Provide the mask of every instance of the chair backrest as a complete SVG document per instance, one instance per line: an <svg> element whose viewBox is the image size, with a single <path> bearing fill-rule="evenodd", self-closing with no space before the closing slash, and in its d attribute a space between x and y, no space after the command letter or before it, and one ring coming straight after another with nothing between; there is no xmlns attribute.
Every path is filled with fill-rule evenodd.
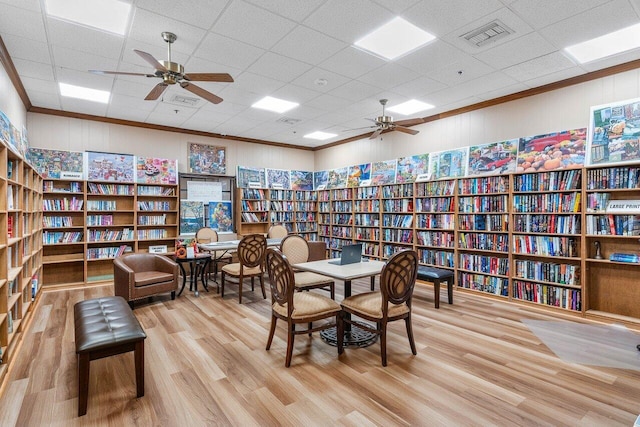
<svg viewBox="0 0 640 427"><path fill-rule="evenodd" d="M158 258L163 256L161 255L141 252L139 253L132 253L123 255L118 258L125 264L135 272L150 271L156 270L156 263L158 262Z"/></svg>
<svg viewBox="0 0 640 427"><path fill-rule="evenodd" d="M293 310L293 297L295 285L295 280L292 268L288 261L286 256L282 254L279 250L272 248L268 248L266 258L266 266L269 278L271 292L272 298L272 302L284 306L286 304L289 318Z"/></svg>
<svg viewBox="0 0 640 427"><path fill-rule="evenodd" d="M242 238L238 245L237 254L239 262L245 267L249 267L250 268L260 266L263 264L264 259L267 247L265 235L259 234L250 234L252 235L247 235Z"/></svg>
<svg viewBox="0 0 640 427"><path fill-rule="evenodd" d="M209 227L203 227L198 229L195 236L197 243L205 244L219 241L218 240L218 235L217 231Z"/></svg>
<svg viewBox="0 0 640 427"><path fill-rule="evenodd" d="M284 225L278 224L279 225L274 225L270 227L267 234L269 238L284 238L288 235L288 231Z"/></svg>
<svg viewBox="0 0 640 427"><path fill-rule="evenodd" d="M284 238L281 243L280 248L283 254L287 257L288 261L292 264L307 262L309 257L309 246L307 241L299 235L291 234Z"/></svg>
<svg viewBox="0 0 640 427"><path fill-rule="evenodd" d="M383 300L382 308L385 315L388 308L388 303L397 304L405 303L410 307L413 292L416 280L418 259L416 251L410 250L405 250L394 254L386 263L381 273L380 284L380 289L382 294Z"/></svg>

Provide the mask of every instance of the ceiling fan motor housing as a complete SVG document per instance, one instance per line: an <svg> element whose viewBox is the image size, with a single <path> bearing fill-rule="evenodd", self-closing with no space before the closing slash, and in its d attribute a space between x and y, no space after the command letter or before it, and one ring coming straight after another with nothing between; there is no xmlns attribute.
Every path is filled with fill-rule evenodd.
<svg viewBox="0 0 640 427"><path fill-rule="evenodd" d="M160 63L170 72L161 74L165 84L174 84L183 76L184 72L184 68L181 64L164 60Z"/></svg>
<svg viewBox="0 0 640 427"><path fill-rule="evenodd" d="M381 125L386 127L392 124L393 122L393 117L391 116L387 116L383 115L376 118L376 122Z"/></svg>

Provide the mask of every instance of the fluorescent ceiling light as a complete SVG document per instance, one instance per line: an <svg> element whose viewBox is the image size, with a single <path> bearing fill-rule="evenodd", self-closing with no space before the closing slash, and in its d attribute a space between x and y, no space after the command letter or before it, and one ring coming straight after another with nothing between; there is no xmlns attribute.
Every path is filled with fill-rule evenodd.
<svg viewBox="0 0 640 427"><path fill-rule="evenodd" d="M253 108L263 109L279 113L282 113L292 109L300 105L297 103L284 100L268 96L267 96L252 105Z"/></svg>
<svg viewBox="0 0 640 427"><path fill-rule="evenodd" d="M305 138L320 140L324 140L337 136L337 134L328 133L319 131L315 131L317 132L310 133L306 135L304 135L304 139Z"/></svg>
<svg viewBox="0 0 640 427"><path fill-rule="evenodd" d="M585 63L640 47L640 23L629 27L609 33L599 37L564 48L574 59L581 63Z"/></svg>
<svg viewBox="0 0 640 427"><path fill-rule="evenodd" d="M60 93L62 96L76 98L96 102L108 104L110 96L110 92L106 91L87 88L63 83L59 83Z"/></svg>
<svg viewBox="0 0 640 427"><path fill-rule="evenodd" d="M105 31L121 35L125 35L128 23L131 8L131 4L116 0L45 0L45 6L48 15L57 18L82 25L96 28Z"/></svg>
<svg viewBox="0 0 640 427"><path fill-rule="evenodd" d="M410 115L422 111L430 109L435 107L432 105L414 99L388 108L386 110L404 115Z"/></svg>
<svg viewBox="0 0 640 427"><path fill-rule="evenodd" d="M355 46L382 57L388 60L392 60L406 54L435 39L435 36L423 30L403 19L398 16L391 21L354 43Z"/></svg>

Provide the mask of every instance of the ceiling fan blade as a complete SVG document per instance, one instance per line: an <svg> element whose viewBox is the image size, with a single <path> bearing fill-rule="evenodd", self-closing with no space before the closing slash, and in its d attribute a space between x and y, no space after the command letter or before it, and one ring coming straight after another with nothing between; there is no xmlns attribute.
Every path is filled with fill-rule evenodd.
<svg viewBox="0 0 640 427"><path fill-rule="evenodd" d="M419 132L420 131L408 128L401 126L397 126L397 125L392 129L394 130L409 134L414 135L418 134Z"/></svg>
<svg viewBox="0 0 640 427"><path fill-rule="evenodd" d="M134 76L155 77L160 77L153 74L145 74L141 73L123 72L113 71L93 70L89 70L90 73L104 75L127 75Z"/></svg>
<svg viewBox="0 0 640 427"><path fill-rule="evenodd" d="M150 54L140 50L134 49L135 54L136 53L143 59L147 62L155 68L153 69L159 70L163 72L167 72L168 70L156 59Z"/></svg>
<svg viewBox="0 0 640 427"><path fill-rule="evenodd" d="M383 129L382 128L378 128L369 138L370 139L375 139L382 133Z"/></svg>
<svg viewBox="0 0 640 427"><path fill-rule="evenodd" d="M226 73L190 73L183 76L184 79L190 81L198 81L219 82L234 82L232 76Z"/></svg>
<svg viewBox="0 0 640 427"><path fill-rule="evenodd" d="M424 123L424 120L421 118L413 118L415 119L410 119L398 121L393 122L397 125L402 126L411 126Z"/></svg>
<svg viewBox="0 0 640 427"><path fill-rule="evenodd" d="M153 88L145 98L145 100L155 100L159 98L161 94L165 91L168 85L165 83L159 83Z"/></svg>
<svg viewBox="0 0 640 427"><path fill-rule="evenodd" d="M179 84L185 89L207 100L212 103L217 104L223 101L223 99L202 88L191 83L185 82L184 81Z"/></svg>

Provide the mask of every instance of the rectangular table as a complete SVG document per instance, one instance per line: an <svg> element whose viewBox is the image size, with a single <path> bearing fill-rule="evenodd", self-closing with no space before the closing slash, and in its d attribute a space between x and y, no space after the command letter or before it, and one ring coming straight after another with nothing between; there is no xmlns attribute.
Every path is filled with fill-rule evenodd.
<svg viewBox="0 0 640 427"><path fill-rule="evenodd" d="M232 240L228 241L223 241L207 243L198 244L198 247L204 250L211 251L233 251L237 250L240 240ZM267 246L277 246L281 243L282 239L280 238L267 238Z"/></svg>

